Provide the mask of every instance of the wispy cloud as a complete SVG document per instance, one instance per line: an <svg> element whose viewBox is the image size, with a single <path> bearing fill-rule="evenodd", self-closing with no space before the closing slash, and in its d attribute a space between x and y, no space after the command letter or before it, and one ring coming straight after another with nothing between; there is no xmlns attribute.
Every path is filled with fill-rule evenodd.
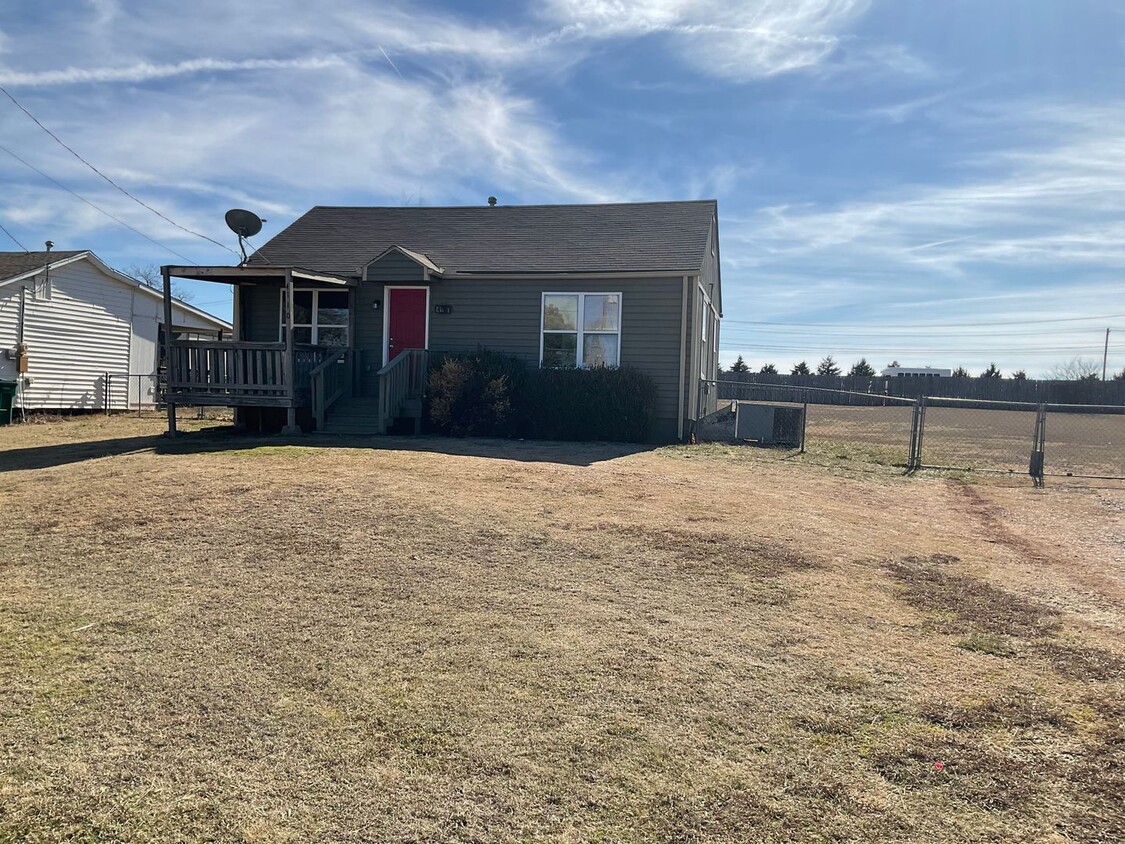
<svg viewBox="0 0 1125 844"><path fill-rule="evenodd" d="M870 7L870 0L698 0L551 0L544 14L564 27L561 32L568 37L603 39L662 35L669 38L680 59L709 75L740 81L772 76L818 65L837 49L845 32Z"/></svg>
<svg viewBox="0 0 1125 844"><path fill-rule="evenodd" d="M342 65L343 59L338 56L286 59L260 59L224 60L212 58L198 58L171 64L156 64L140 62L118 67L85 68L73 67L57 70L30 72L0 71L0 84L27 87L59 86L86 83L103 83L118 82L139 83L189 74L287 69L313 70Z"/></svg>

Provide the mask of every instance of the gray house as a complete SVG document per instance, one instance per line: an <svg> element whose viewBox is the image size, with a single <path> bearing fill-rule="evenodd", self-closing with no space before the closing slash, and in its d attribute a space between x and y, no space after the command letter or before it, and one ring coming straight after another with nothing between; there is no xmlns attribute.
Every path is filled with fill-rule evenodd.
<svg viewBox="0 0 1125 844"><path fill-rule="evenodd" d="M482 347L518 356L533 366L624 366L647 372L657 386L655 438L663 442L687 439L696 420L714 409L719 324L722 308L716 204L714 200L600 205L429 207L315 207L236 267L164 267L166 289L172 276L235 284L234 337L230 342L169 341L169 406L215 404L235 407L239 421L253 427L274 425L354 434L386 432L401 417L419 416L428 352L470 352Z"/></svg>

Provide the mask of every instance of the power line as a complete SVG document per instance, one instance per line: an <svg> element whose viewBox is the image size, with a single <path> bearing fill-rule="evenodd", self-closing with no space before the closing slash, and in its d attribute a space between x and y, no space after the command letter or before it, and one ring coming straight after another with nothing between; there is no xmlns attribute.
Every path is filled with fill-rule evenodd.
<svg viewBox="0 0 1125 844"><path fill-rule="evenodd" d="M1 231L26 253L29 253L29 250L5 228L1 223L0 225L0 231Z"/></svg>
<svg viewBox="0 0 1125 844"><path fill-rule="evenodd" d="M724 336L745 336L769 339L775 337L787 339L820 338L839 338L843 340L865 340L908 341L915 338L944 338L973 340L979 338L1008 337L1038 338L1045 336L1077 336L1083 333L1096 330L1100 335L1103 331L1103 325L1050 329L1038 329L1033 333L1025 331L1014 332L1002 331L977 331L955 332L919 330L898 332L875 327L867 331L846 331L776 328L746 328L732 327L722 331ZM1111 325L1111 330L1120 331L1125 329Z"/></svg>
<svg viewBox="0 0 1125 844"><path fill-rule="evenodd" d="M41 122L5 88L0 84L0 91L5 95L40 128L61 146L100 177L123 194L170 224L187 233L207 241L237 255L235 251L228 246L205 235L190 229L178 223L132 194L101 171L63 141Z"/></svg>
<svg viewBox="0 0 1125 844"><path fill-rule="evenodd" d="M894 328L909 329L976 327L988 328L998 325L1024 325L1097 320L1103 321L1125 317L1125 313L1095 316L1025 320L998 321L974 323L941 323L917 324L899 323ZM870 323L823 323L737 320L723 318L722 324L728 323L761 326L785 326L823 328L848 328L871 329Z"/></svg>
<svg viewBox="0 0 1125 844"><path fill-rule="evenodd" d="M6 147L0 145L0 150L6 153L58 187L148 241L190 264L197 263L192 260L150 237L59 182L33 165L23 159Z"/></svg>

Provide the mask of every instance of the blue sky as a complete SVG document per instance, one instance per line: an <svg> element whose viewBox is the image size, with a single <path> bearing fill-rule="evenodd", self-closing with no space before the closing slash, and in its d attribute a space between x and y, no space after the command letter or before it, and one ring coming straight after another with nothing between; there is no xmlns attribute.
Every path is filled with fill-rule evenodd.
<svg viewBox="0 0 1125 844"><path fill-rule="evenodd" d="M1110 367L1125 367L1125 5L1114 0L941 0L704 0L415 3L283 0L260 3L100 0L5 0L0 15L0 83L49 128L112 178L180 224L235 246L221 219L230 206L249 207L268 219L263 240L314 204L476 204L495 193L504 204L712 198L719 199L725 303L722 356L787 367L831 353L846 366L865 354L873 364L1024 368L1033 376L1078 355L1100 361L1104 329L1112 325ZM51 140L8 100L0 96L0 145L167 247L161 248L116 224L0 150L0 223L29 248L91 248L114 266L231 262L234 255L171 226L118 193ZM196 284L194 302L223 316L230 313L225 288Z"/></svg>

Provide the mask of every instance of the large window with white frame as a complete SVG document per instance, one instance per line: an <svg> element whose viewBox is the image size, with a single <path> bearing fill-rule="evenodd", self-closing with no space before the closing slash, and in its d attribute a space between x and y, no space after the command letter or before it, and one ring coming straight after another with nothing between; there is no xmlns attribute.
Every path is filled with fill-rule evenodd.
<svg viewBox="0 0 1125 844"><path fill-rule="evenodd" d="M541 365L548 368L577 367L619 366L620 357L621 293L544 293L542 301Z"/></svg>
<svg viewBox="0 0 1125 844"><path fill-rule="evenodd" d="M349 295L347 291L320 289L294 289L294 342L335 347L349 347ZM284 340L285 318L285 289L281 290L281 323L279 336Z"/></svg>

